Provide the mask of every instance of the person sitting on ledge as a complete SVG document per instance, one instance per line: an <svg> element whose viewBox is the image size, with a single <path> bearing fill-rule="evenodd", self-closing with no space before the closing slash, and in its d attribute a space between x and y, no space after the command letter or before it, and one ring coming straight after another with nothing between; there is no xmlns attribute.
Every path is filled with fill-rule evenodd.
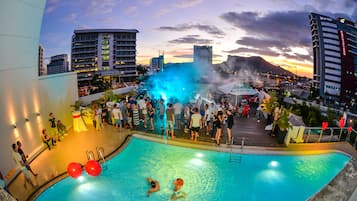
<svg viewBox="0 0 357 201"><path fill-rule="evenodd" d="M151 193L156 192L160 190L160 183L156 180L151 179L153 178L148 178L146 179L149 184L150 184L150 188L147 192L147 197L149 197Z"/></svg>
<svg viewBox="0 0 357 201"><path fill-rule="evenodd" d="M46 129L43 129L42 132L42 140L47 146L49 150L51 150L50 145L51 143L53 147L54 146L56 145L56 144L53 138L54 137L49 136Z"/></svg>
<svg viewBox="0 0 357 201"><path fill-rule="evenodd" d="M67 130L65 125L59 120L57 120L57 126L58 132L61 136L62 138L63 136L63 135L67 133Z"/></svg>

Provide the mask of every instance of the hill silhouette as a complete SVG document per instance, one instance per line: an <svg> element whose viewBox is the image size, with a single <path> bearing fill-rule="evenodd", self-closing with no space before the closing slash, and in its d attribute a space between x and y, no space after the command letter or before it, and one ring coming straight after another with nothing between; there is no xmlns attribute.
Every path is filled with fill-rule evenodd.
<svg viewBox="0 0 357 201"><path fill-rule="evenodd" d="M252 72L266 73L269 72L275 74L281 74L291 76L295 75L291 72L282 68L282 67L274 65L268 62L261 57L257 56L248 57L236 56L229 55L226 61L220 64L215 64L214 67L216 71L221 72L230 73L237 72L241 70L249 70Z"/></svg>

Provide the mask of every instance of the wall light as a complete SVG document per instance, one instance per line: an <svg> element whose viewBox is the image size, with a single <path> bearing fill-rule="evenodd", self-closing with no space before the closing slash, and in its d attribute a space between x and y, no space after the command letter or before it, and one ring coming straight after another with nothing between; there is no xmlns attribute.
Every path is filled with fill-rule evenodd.
<svg viewBox="0 0 357 201"><path fill-rule="evenodd" d="M29 122L29 118L27 116L25 119L25 122Z"/></svg>
<svg viewBox="0 0 357 201"><path fill-rule="evenodd" d="M13 128L17 128L16 122L15 121L12 125Z"/></svg>

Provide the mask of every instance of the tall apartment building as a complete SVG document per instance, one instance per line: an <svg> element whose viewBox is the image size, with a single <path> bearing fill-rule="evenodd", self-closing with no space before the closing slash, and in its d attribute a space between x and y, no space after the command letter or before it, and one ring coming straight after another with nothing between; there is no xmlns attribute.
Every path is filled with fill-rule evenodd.
<svg viewBox="0 0 357 201"><path fill-rule="evenodd" d="M160 55L157 57L153 57L151 60L150 67L150 71L153 73L161 71L164 69L164 55Z"/></svg>
<svg viewBox="0 0 357 201"><path fill-rule="evenodd" d="M39 44L38 49L38 75L41 76L46 75L46 71L44 66L44 62L43 53L44 50L41 44L40 46Z"/></svg>
<svg viewBox="0 0 357 201"><path fill-rule="evenodd" d="M72 71L76 71L78 74L78 78L79 86L84 86L88 85L90 80L92 80L95 74L109 82L134 81L137 76L136 63L136 35L139 30L131 29L83 29L81 30L75 30L72 37L71 60L71 67Z"/></svg>
<svg viewBox="0 0 357 201"><path fill-rule="evenodd" d="M343 18L334 19L330 17L314 13L309 14L312 38L314 62L314 87L318 89L321 97L327 102L340 102L353 105L357 97L357 25L356 23Z"/></svg>
<svg viewBox="0 0 357 201"><path fill-rule="evenodd" d="M196 46L195 44L194 49L194 64L200 66L211 66L212 64L212 46Z"/></svg>
<svg viewBox="0 0 357 201"><path fill-rule="evenodd" d="M47 66L47 73L48 75L53 74L68 72L69 71L69 67L68 56L67 54L59 54L61 55L56 55L51 57L50 59L50 63Z"/></svg>

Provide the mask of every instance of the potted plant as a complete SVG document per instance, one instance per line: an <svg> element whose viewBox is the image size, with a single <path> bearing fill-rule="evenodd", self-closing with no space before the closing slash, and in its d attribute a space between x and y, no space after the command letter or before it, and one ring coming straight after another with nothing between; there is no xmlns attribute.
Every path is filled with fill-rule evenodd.
<svg viewBox="0 0 357 201"><path fill-rule="evenodd" d="M283 144L289 128L292 128L291 124L289 122L289 116L291 111L290 110L283 107L281 107L280 110L279 119L277 120L278 132L278 142L279 144Z"/></svg>
<svg viewBox="0 0 357 201"><path fill-rule="evenodd" d="M273 123L273 120L272 113L275 108L279 106L278 100L276 96L275 92L271 92L270 94L269 92L270 98L266 99L264 99L261 105L260 105L263 112L266 112L264 113L268 114L267 125L269 125Z"/></svg>
<svg viewBox="0 0 357 201"><path fill-rule="evenodd" d="M80 111L80 109L82 102L78 100L76 101L75 102L73 105L70 106L73 108L73 112L76 111Z"/></svg>

